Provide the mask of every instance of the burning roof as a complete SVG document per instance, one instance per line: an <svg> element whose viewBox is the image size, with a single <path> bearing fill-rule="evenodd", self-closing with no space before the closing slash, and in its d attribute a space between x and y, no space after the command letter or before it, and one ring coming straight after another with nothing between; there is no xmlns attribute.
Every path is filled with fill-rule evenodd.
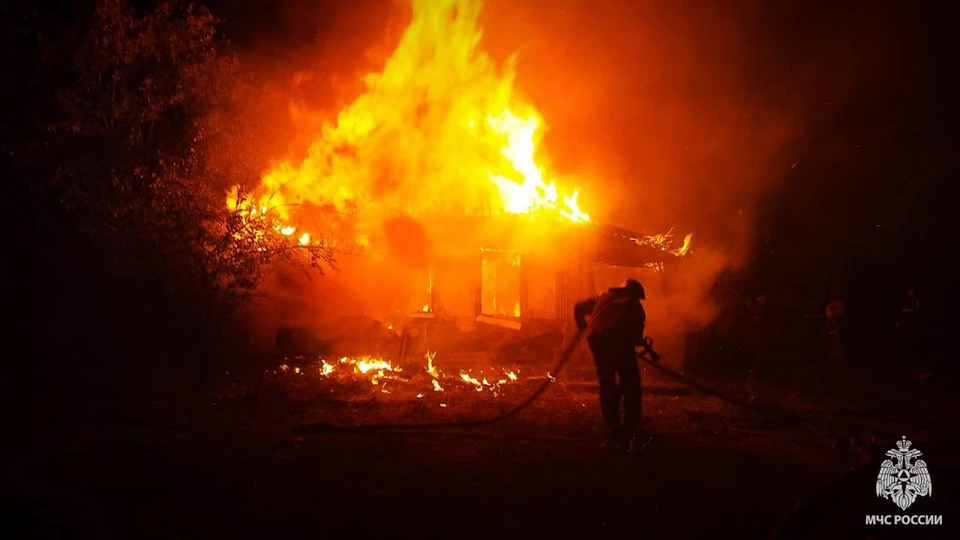
<svg viewBox="0 0 960 540"><path fill-rule="evenodd" d="M498 66L479 46L482 34L477 22L482 6L481 0L412 0L413 16L398 45L381 72L365 76L366 91L321 129L301 162L281 161L263 175L261 184L248 199L233 192L227 203L254 216L268 214L274 219L276 231L304 245L325 241L336 246L352 244L377 252L389 220L401 215L416 220L434 237L445 237L440 247L490 243L482 239L497 234L488 228L469 226L473 216L488 224L494 215L508 223L522 222L528 245L553 244L549 237L574 225L635 246L666 246L666 242L593 226L590 216L579 206L579 192L572 182L561 181L538 146L547 127L540 113L514 89L515 57ZM510 227L505 233L516 235L520 229Z"/></svg>
<svg viewBox="0 0 960 540"><path fill-rule="evenodd" d="M689 234L685 236L680 247L675 245L672 231L663 234L653 235L641 235L619 227L595 225L591 227L599 236L600 240L595 244L596 250L594 258L598 261L623 266L647 266L651 264L661 263L683 257L688 253L693 235Z"/></svg>

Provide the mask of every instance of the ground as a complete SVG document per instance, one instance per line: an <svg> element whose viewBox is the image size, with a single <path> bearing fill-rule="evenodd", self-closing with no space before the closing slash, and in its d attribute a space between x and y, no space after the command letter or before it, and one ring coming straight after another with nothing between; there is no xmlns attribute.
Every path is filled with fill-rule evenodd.
<svg viewBox="0 0 960 540"><path fill-rule="evenodd" d="M475 392L468 384L415 398L406 391L382 392L382 385L353 385L316 376L308 363L300 375L291 368L251 379L226 375L216 389L190 395L162 396L107 394L74 398L72 407L31 411L45 419L29 444L7 446L8 507L33 537L160 538L332 537L495 538L765 538L778 529L783 537L883 537L889 530L864 527L865 513L898 513L892 503L874 497L878 457L906 433L929 461L937 495L916 503L917 512L943 514L946 523L960 518L955 402L936 387L908 381L886 386L859 377L860 385L833 381L843 392L820 385L817 392L773 387L756 382L713 381L724 393L789 410L790 416L765 414L693 394L648 370L644 373L646 430L643 450L633 457L601 450L595 385L586 366L574 366L560 375L530 408L502 422L475 428L406 433L341 431L329 427L392 422L433 422L494 416L509 409L548 379L545 372L532 368L494 395L488 391ZM826 503L796 504L827 485Z"/></svg>

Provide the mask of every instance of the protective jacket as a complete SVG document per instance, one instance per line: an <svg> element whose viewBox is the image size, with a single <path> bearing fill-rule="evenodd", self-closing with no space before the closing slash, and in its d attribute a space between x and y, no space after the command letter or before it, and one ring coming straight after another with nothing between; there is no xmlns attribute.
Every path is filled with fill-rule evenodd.
<svg viewBox="0 0 960 540"><path fill-rule="evenodd" d="M578 329L585 330L585 337L590 342L597 340L605 340L627 342L635 346L640 346L643 342L646 314L639 300L613 292L607 292L597 296L589 298L575 304L574 315Z"/></svg>

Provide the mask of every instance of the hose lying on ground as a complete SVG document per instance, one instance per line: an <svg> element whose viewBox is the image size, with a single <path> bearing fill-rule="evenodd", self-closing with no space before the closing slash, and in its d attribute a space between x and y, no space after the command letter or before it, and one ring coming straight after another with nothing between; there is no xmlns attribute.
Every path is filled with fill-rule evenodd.
<svg viewBox="0 0 960 540"><path fill-rule="evenodd" d="M711 396L732 404L761 413L785 416L794 416L783 409L769 405L761 405L745 401L723 394L679 373L664 367L658 363L647 358L643 353L638 356L641 361L668 377L688 386L700 393ZM652 351L652 340L646 337L648 344L647 351Z"/></svg>

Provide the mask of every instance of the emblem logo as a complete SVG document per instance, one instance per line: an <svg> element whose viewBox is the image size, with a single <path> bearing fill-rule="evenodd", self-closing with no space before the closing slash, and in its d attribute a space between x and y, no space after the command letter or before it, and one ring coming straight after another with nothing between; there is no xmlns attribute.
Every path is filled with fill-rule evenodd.
<svg viewBox="0 0 960 540"><path fill-rule="evenodd" d="M896 442L896 448L887 451L885 455L893 459L886 459L881 465L876 484L876 492L878 497L891 500L902 510L906 510L920 496L931 496L932 492L931 478L925 461L917 458L922 455L919 450L910 448L912 444L904 435L901 440Z"/></svg>

